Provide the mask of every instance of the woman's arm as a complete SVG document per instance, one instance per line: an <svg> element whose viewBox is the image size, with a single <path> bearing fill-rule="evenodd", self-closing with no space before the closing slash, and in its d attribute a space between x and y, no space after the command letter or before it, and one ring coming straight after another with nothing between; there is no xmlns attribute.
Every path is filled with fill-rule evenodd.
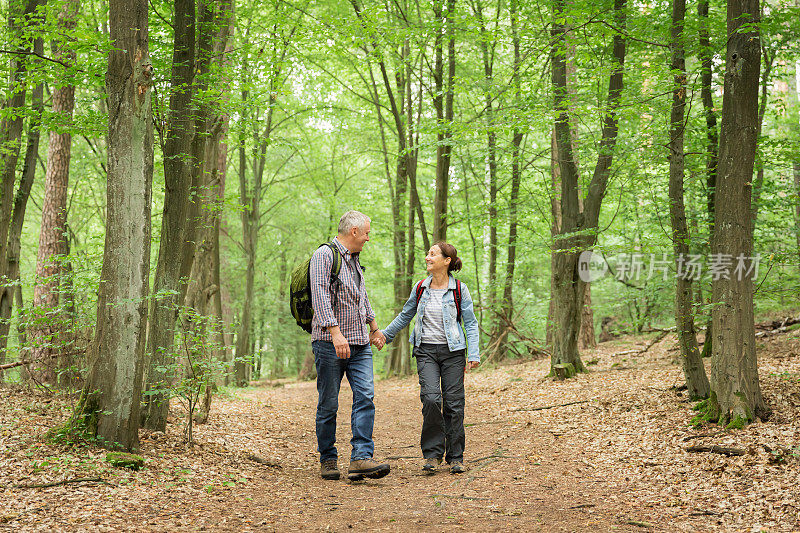
<svg viewBox="0 0 800 533"><path fill-rule="evenodd" d="M479 330L477 318L474 312L473 303L468 289L465 284L461 282L462 295L461 302L461 312L463 324L467 342L467 360L479 362L480 358Z"/></svg>
<svg viewBox="0 0 800 533"><path fill-rule="evenodd" d="M394 319L383 331L387 343L391 342L397 334L400 331L408 325L416 314L417 309L416 292L416 282L412 287L410 295L401 312Z"/></svg>

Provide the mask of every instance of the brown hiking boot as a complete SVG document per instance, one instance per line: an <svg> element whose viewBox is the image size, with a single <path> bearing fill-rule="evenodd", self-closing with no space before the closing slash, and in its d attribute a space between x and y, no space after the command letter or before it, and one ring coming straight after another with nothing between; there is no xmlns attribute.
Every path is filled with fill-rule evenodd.
<svg viewBox="0 0 800 533"><path fill-rule="evenodd" d="M321 462L320 474L322 478L328 480L338 480L340 477L340 473L336 459L327 459Z"/></svg>
<svg viewBox="0 0 800 533"><path fill-rule="evenodd" d="M422 467L423 473L432 474L434 473L438 466L442 464L442 459L440 458L430 457L432 458L426 458L425 463Z"/></svg>
<svg viewBox="0 0 800 533"><path fill-rule="evenodd" d="M461 474L467 472L466 468L461 461L455 461L450 464L450 470L451 474Z"/></svg>
<svg viewBox="0 0 800 533"><path fill-rule="evenodd" d="M365 458L367 459L351 460L348 472L348 479L352 481L357 481L367 477L373 479L381 478L390 473L390 464L381 464L371 458Z"/></svg>

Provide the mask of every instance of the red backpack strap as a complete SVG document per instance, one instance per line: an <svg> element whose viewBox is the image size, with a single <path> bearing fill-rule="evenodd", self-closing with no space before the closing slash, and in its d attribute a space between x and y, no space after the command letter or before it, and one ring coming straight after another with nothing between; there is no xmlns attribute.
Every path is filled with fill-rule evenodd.
<svg viewBox="0 0 800 533"><path fill-rule="evenodd" d="M462 312L461 308L462 296L461 283L459 279L455 279L455 302L457 309L457 322L462 322Z"/></svg>
<svg viewBox="0 0 800 533"><path fill-rule="evenodd" d="M423 284L424 280L422 280L417 283L415 291L416 297L416 305L418 309L418 307L420 298L424 290L424 288Z"/></svg>

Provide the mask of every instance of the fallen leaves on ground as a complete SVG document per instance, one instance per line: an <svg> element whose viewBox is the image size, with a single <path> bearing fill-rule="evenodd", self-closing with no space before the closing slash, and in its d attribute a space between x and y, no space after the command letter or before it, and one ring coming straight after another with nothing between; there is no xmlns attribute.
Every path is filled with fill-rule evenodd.
<svg viewBox="0 0 800 533"><path fill-rule="evenodd" d="M797 331L760 339L758 349L762 392L774 416L740 430L726 430L715 425L692 426L692 408L681 389L682 377L674 335L668 335L643 354L614 355L644 346L648 339L631 337L608 342L583 355L591 371L564 382L544 379L550 364L545 360L485 369L467 374L467 473L457 477L440 470L435 476L422 476L418 445L421 417L416 377L376 382L376 458L389 458L393 473L380 480L357 483L320 480L314 433L316 390L313 382L258 386L215 399L210 423L195 427L196 446L187 446L183 437L183 411L175 405L166 433L141 431L141 453L146 462L139 472L109 466L105 451L88 445L66 446L53 443L43 435L70 415L71 399L10 387L0 389L0 529L119 531L277 530L294 529L337 531L348 529L504 531L508 529L606 531L790 531L800 528L800 506L796 494L800 479L800 341ZM338 440L340 469L346 471L349 454L350 391L345 384L340 397ZM744 456L686 452L690 446L740 448ZM67 483L44 488L17 488L57 482Z"/></svg>

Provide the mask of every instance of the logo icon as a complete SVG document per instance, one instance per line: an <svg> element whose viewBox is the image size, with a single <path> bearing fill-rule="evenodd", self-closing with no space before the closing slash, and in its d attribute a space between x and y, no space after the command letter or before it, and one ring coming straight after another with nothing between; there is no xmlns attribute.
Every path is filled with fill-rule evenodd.
<svg viewBox="0 0 800 533"><path fill-rule="evenodd" d="M595 281L603 277L608 270L608 266L602 255L595 253L589 249L580 254L578 264L579 276L581 280L587 283Z"/></svg>

